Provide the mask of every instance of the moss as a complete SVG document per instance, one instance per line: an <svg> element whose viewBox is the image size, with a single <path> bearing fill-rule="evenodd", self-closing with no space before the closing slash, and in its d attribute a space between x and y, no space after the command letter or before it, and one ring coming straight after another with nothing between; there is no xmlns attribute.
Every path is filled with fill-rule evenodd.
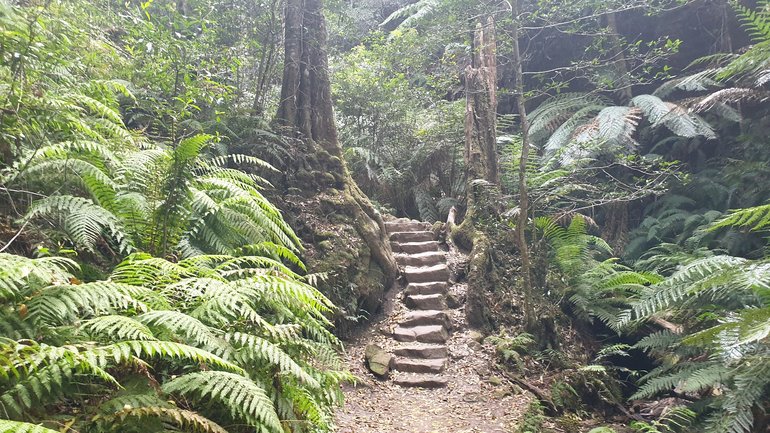
<svg viewBox="0 0 770 433"><path fill-rule="evenodd" d="M475 234L475 230L468 220L466 220L461 224L454 227L450 236L455 245L462 249L466 251L470 251L473 247L473 243Z"/></svg>
<svg viewBox="0 0 770 433"><path fill-rule="evenodd" d="M539 401L535 400L529 405L527 412L524 415L521 422L516 430L517 433L539 433L543 431L542 428L546 418L544 414L543 408Z"/></svg>

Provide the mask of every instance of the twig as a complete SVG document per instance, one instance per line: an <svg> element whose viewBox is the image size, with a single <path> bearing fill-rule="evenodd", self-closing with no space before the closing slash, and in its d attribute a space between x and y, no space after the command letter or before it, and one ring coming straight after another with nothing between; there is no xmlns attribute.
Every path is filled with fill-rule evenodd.
<svg viewBox="0 0 770 433"><path fill-rule="evenodd" d="M19 230L6 244L6 245L1 248L0 249L0 253L4 252L21 234L26 226L29 222L29 220L26 220Z"/></svg>

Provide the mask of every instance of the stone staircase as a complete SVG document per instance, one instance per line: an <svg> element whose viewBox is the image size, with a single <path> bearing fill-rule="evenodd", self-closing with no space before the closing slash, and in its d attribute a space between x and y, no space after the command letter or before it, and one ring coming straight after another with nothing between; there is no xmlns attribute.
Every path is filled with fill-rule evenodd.
<svg viewBox="0 0 770 433"><path fill-rule="evenodd" d="M441 250L434 234L426 223L407 219L398 219L385 222L392 248L408 284L403 293L403 302L408 309L393 331L392 337L401 344L392 351L395 358L392 367L397 373L393 379L394 383L407 387L439 388L447 385L447 379L441 374L447 366L448 354L446 343L449 336L450 320L446 311L445 296L448 290L449 270L447 266L445 252Z"/></svg>

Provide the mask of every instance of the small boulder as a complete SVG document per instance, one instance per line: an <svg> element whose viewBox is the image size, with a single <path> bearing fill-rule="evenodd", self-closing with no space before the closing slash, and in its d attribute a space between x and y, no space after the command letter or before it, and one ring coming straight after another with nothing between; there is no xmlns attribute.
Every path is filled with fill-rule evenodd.
<svg viewBox="0 0 770 433"><path fill-rule="evenodd" d="M389 373L394 357L379 346L374 344L369 344L365 350L365 360L367 366L371 372L380 377L387 377Z"/></svg>
<svg viewBox="0 0 770 433"><path fill-rule="evenodd" d="M474 341L481 343L484 339L484 335L480 332L475 330L471 330L468 334L469 338Z"/></svg>
<svg viewBox="0 0 770 433"><path fill-rule="evenodd" d="M449 308L454 309L460 308L462 305L463 301L461 297L457 295L452 293L448 293L446 296L446 304Z"/></svg>

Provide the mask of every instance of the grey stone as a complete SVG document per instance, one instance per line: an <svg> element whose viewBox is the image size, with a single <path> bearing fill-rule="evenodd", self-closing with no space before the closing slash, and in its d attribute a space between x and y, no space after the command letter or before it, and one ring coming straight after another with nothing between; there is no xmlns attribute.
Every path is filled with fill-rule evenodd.
<svg viewBox="0 0 770 433"><path fill-rule="evenodd" d="M390 241L403 243L412 242L420 242L431 241L435 240L435 236L432 232L428 231L406 231L402 232L390 232L389 237Z"/></svg>
<svg viewBox="0 0 770 433"><path fill-rule="evenodd" d="M407 327L399 326L395 328L393 336L397 341L404 342L442 343L446 342L448 338L448 331L442 326L432 325L430 326L425 326Z"/></svg>
<svg viewBox="0 0 770 433"><path fill-rule="evenodd" d="M413 295L419 295L442 294L446 293L448 287L448 283L444 281L440 282L420 283L412 283L408 284L404 292L406 296Z"/></svg>
<svg viewBox="0 0 770 433"><path fill-rule="evenodd" d="M410 254L415 254L422 253L430 251L438 251L439 245L437 241L427 241L423 242L414 242L400 243L390 242L394 252L398 252Z"/></svg>
<svg viewBox="0 0 770 433"><path fill-rule="evenodd" d="M462 305L462 299L460 296L453 293L448 293L446 296L446 304L449 308L454 309L460 308Z"/></svg>
<svg viewBox="0 0 770 433"><path fill-rule="evenodd" d="M393 364L393 369L404 372L421 373L440 373L445 369L446 363L446 359L441 358L427 359L396 358Z"/></svg>
<svg viewBox="0 0 770 433"><path fill-rule="evenodd" d="M445 308L444 295L440 294L435 294L431 295L410 295L405 298L405 303L410 309L425 310L442 310Z"/></svg>
<svg viewBox="0 0 770 433"><path fill-rule="evenodd" d="M367 367L376 375L382 377L387 377L393 362L394 356L383 349L379 346L374 344L369 344L365 350L365 359Z"/></svg>
<svg viewBox="0 0 770 433"><path fill-rule="evenodd" d="M449 328L450 321L448 316L445 311L439 310L417 310L415 311L410 311L405 314L401 321L401 326L413 326L436 325L440 325Z"/></svg>
<svg viewBox="0 0 770 433"><path fill-rule="evenodd" d="M413 376L405 376L394 379L394 383L400 386L407 387L438 388L446 387L448 382L446 378L434 375L417 375Z"/></svg>
<svg viewBox="0 0 770 433"><path fill-rule="evenodd" d="M406 266L431 266L445 262L446 258L446 252L440 251L428 251L420 253L410 254L399 253L395 255L396 260L399 265Z"/></svg>
<svg viewBox="0 0 770 433"><path fill-rule="evenodd" d="M443 263L431 266L405 266L404 273L406 280L410 283L417 283L438 282L447 281L450 275L448 267Z"/></svg>
<svg viewBox="0 0 770 433"><path fill-rule="evenodd" d="M420 344L412 344L399 347L394 350L394 354L397 356L413 358L433 359L440 358L446 358L447 354L447 347L442 345Z"/></svg>

